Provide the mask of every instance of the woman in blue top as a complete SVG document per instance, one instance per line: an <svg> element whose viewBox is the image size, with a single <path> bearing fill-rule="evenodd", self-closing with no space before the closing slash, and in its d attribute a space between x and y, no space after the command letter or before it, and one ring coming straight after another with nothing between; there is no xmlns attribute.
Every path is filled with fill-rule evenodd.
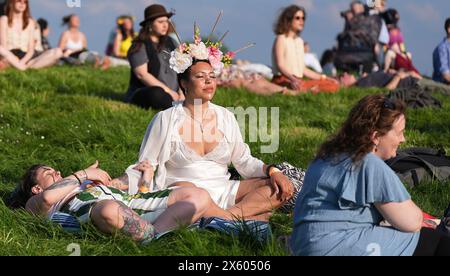
<svg viewBox="0 0 450 276"><path fill-rule="evenodd" d="M411 199L409 193L396 175L383 161L395 157L399 145L405 141L404 134L406 120L404 115L405 107L402 103L389 100L382 95L372 95L364 98L352 110L347 120L339 132L322 145L315 160L310 166L305 177L304 187L298 198L294 216L294 231L291 245L295 255L386 255L390 256L433 255L448 255L450 250L449 238L431 229L421 230L423 218L422 212ZM389 227L379 226L383 220L389 223Z"/></svg>

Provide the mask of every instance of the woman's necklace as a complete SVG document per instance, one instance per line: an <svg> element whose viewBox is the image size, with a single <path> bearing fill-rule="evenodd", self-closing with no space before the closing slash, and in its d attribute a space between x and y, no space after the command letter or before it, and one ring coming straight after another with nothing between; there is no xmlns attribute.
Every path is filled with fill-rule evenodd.
<svg viewBox="0 0 450 276"><path fill-rule="evenodd" d="M207 109L204 113L201 121L197 120L190 111L188 108L189 112L189 117L193 120L199 124L201 131L202 135L204 132L203 121L208 113L209 109Z"/></svg>

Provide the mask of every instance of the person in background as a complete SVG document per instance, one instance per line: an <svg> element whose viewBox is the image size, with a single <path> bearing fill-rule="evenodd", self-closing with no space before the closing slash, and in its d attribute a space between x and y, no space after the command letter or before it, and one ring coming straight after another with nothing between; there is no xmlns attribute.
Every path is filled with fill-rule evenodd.
<svg viewBox="0 0 450 276"><path fill-rule="evenodd" d="M320 63L323 69L323 73L329 76L334 78L337 77L337 70L335 64L334 64L336 56L336 50L334 49L326 49L322 55Z"/></svg>
<svg viewBox="0 0 450 276"><path fill-rule="evenodd" d="M399 70L403 70L407 72L412 72L418 79L422 78L419 72L413 64L411 54L407 52L406 47L404 41L404 37L398 25L400 18L398 11L394 9L389 9L382 15L387 25L389 32L389 41L385 58L384 71L388 72L391 68L397 71Z"/></svg>
<svg viewBox="0 0 450 276"><path fill-rule="evenodd" d="M32 17L29 5L27 0L8 0L6 3L5 15L0 18L0 54L7 63L8 67L10 65L19 70L36 69L52 66L59 60L63 53L58 49L53 49L40 53L36 53L35 48L35 34L36 24Z"/></svg>
<svg viewBox="0 0 450 276"><path fill-rule="evenodd" d="M70 64L77 65L83 64L87 63L92 64L96 67L101 66L102 69L108 69L111 62L109 58L100 56L97 52L89 51L88 48L86 36L83 32L80 31L80 18L75 14L71 14L66 16L62 18L62 25L67 27L68 29L62 33L60 38L58 47L64 52L64 60Z"/></svg>
<svg viewBox="0 0 450 276"><path fill-rule="evenodd" d="M50 29L48 25L48 21L40 17L37 21L38 24L36 30L36 46L35 48L37 52L41 52L46 51L51 49L51 47L48 38L50 33Z"/></svg>
<svg viewBox="0 0 450 276"><path fill-rule="evenodd" d="M384 68L385 52L385 46L387 46L389 42L389 31L387 27L387 25L382 16L382 14L386 9L386 0L378 0L380 1L375 1L376 5L370 9L369 14L370 15L372 15L379 16L382 24L378 39L378 43L375 48L376 60L378 64L378 68Z"/></svg>
<svg viewBox="0 0 450 276"><path fill-rule="evenodd" d="M133 17L129 16L122 16L118 19L117 26L118 28L114 39L113 52L113 56L120 59L127 60L128 51L131 47L132 43L136 36L134 29L134 21ZM128 60L127 63L129 65Z"/></svg>
<svg viewBox="0 0 450 276"><path fill-rule="evenodd" d="M327 75L317 73L309 69L305 65L305 58L304 43L300 35L304 28L306 17L306 12L304 8L296 5L291 5L282 11L274 27L274 31L277 36L275 40L272 52L272 58L274 74L273 82L278 85L284 86L297 91L318 93L319 92L327 92L334 93L338 91L340 87L337 81L326 76ZM305 80L302 78L309 78Z"/></svg>
<svg viewBox="0 0 450 276"><path fill-rule="evenodd" d="M446 36L442 42L436 48L433 53L433 68L434 66L433 80L446 84L450 84L450 17L445 22L444 29L445 27Z"/></svg>
<svg viewBox="0 0 450 276"><path fill-rule="evenodd" d="M175 14L168 12L164 6L155 4L150 6L145 9L145 20L140 23L141 29L138 36L134 41L128 53L128 57L131 67L131 76L128 90L125 97L125 101L146 109L152 108L157 109L167 109L172 106L172 102L184 100L184 96L179 86L176 72L170 68L169 60L170 54L176 47L172 39L168 37L169 25L169 19Z"/></svg>
<svg viewBox="0 0 450 276"><path fill-rule="evenodd" d="M304 43L305 55L305 66L313 70L318 73L323 73L323 70L319 61L316 54L310 52L310 47L309 43L305 41Z"/></svg>

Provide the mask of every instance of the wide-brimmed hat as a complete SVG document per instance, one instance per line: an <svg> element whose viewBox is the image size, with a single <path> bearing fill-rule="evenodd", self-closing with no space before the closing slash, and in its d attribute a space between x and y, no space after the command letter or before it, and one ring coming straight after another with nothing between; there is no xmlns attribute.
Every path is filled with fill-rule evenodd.
<svg viewBox="0 0 450 276"><path fill-rule="evenodd" d="M145 9L144 16L145 17L144 21L141 22L140 25L143 26L148 22L153 20L157 18L166 16L169 18L173 16L175 14L172 12L167 12L166 8L164 6L156 4L149 6Z"/></svg>

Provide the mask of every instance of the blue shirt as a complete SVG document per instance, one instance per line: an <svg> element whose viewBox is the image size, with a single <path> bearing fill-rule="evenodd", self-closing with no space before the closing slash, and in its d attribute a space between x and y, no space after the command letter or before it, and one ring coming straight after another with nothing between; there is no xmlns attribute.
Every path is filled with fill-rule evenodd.
<svg viewBox="0 0 450 276"><path fill-rule="evenodd" d="M434 66L433 80L444 83L448 83L443 77L444 74L450 74L450 42L446 37L438 46L434 51L433 54L433 68Z"/></svg>
<svg viewBox="0 0 450 276"><path fill-rule="evenodd" d="M412 255L418 243L419 233L404 233L392 228L378 226L383 218L374 205L376 203L403 202L411 198L406 189L394 172L377 156L371 153L361 161L359 165L355 165L350 158L343 156L334 160L316 160L309 168L306 174L303 188L297 200L294 216L294 229L291 245L295 255L312 255L316 256L335 255L385 255L389 256Z"/></svg>

